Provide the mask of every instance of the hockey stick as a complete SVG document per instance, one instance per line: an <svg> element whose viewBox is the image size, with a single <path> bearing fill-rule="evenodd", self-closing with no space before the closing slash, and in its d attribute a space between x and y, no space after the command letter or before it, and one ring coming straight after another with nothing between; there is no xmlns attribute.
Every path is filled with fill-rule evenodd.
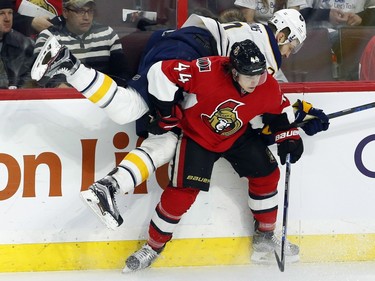
<svg viewBox="0 0 375 281"><path fill-rule="evenodd" d="M281 272L284 272L285 266L285 247L287 235L287 228L289 197L289 185L291 169L290 154L287 154L286 161L285 187L284 199L283 214L282 230L281 247L281 252L279 257L276 250L274 252L278 266ZM375 107L375 102L366 104L346 109L329 114L326 116L330 119L336 118L342 116L361 111L369 109ZM298 128L302 126L310 120L306 120L296 124Z"/></svg>
<svg viewBox="0 0 375 281"><path fill-rule="evenodd" d="M339 117L353 113L358 112L372 108L374 108L375 106L375 102L371 102L373 103L370 103L354 107L346 109L329 114L327 114L327 116L330 120L331 119ZM312 119L309 119L302 122L296 124L298 128L302 126L310 120Z"/></svg>
<svg viewBox="0 0 375 281"><path fill-rule="evenodd" d="M281 272L284 272L285 264L285 246L287 237L287 217L288 213L289 197L289 185L291 169L290 156L290 154L287 154L286 159L286 163L285 184L284 202L283 211L283 215L282 230L281 245L281 249L280 258L276 250L274 251L277 263L279 268Z"/></svg>

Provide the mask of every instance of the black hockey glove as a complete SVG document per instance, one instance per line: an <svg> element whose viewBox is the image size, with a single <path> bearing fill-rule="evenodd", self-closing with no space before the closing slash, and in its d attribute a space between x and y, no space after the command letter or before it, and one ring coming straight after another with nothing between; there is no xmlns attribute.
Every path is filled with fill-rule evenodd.
<svg viewBox="0 0 375 281"><path fill-rule="evenodd" d="M149 126L148 125L148 130L151 134L160 135L170 131L178 127L181 119L182 117L182 113L181 109L177 106L174 106L173 110L172 111L172 115L166 116L161 116L159 112L157 113L155 118L151 120Z"/></svg>
<svg viewBox="0 0 375 281"><path fill-rule="evenodd" d="M286 161L286 157L289 152L291 164L297 162L300 158L303 152L303 143L300 137L299 133L298 128L291 124L290 123L286 114L284 113L279 115L268 115L264 116L264 120L269 124L270 131L274 134L277 145L277 153L280 158L281 165L284 165Z"/></svg>
<svg viewBox="0 0 375 281"><path fill-rule="evenodd" d="M322 131L326 131L329 127L329 120L326 114L320 109L315 108L309 103L305 101L297 100L293 105L295 112L295 123L299 123L303 121L308 114L313 118L310 119L301 127L307 135L311 136L317 133Z"/></svg>
<svg viewBox="0 0 375 281"><path fill-rule="evenodd" d="M275 141L277 144L277 153L280 158L281 165L284 165L286 161L286 157L289 152L290 156L290 162L293 163L297 162L300 158L304 150L303 145L302 139L301 139L297 128L295 127L285 131L280 131L275 134Z"/></svg>
<svg viewBox="0 0 375 281"><path fill-rule="evenodd" d="M259 134L262 140L267 146L271 145L275 143L275 136L270 130L270 129L269 125L265 125L260 131Z"/></svg>

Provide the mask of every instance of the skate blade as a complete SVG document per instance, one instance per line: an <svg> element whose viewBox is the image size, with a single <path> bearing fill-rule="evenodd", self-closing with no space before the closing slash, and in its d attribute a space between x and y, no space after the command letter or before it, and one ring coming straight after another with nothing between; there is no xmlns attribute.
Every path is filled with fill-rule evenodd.
<svg viewBox="0 0 375 281"><path fill-rule="evenodd" d="M133 270L129 268L125 265L126 266L122 269L122 273L125 274L129 274L137 272L146 270L152 267L150 266L144 268L140 268Z"/></svg>
<svg viewBox="0 0 375 281"><path fill-rule="evenodd" d="M139 270L132 270L126 266L122 269L122 273L126 274L131 273L138 271Z"/></svg>
<svg viewBox="0 0 375 281"><path fill-rule="evenodd" d="M276 259L274 253L275 252L256 252L254 251L251 256L251 261L257 264L264 264L268 265L277 263L276 262ZM300 258L299 255L295 255L291 256L285 256L285 262L288 263L294 263L298 262Z"/></svg>
<svg viewBox="0 0 375 281"><path fill-rule="evenodd" d="M88 190L80 192L80 196L82 199L91 209L96 215L105 225L107 227L112 230L116 230L119 226L120 225L111 214L107 212L102 210L102 208L100 208L100 203L99 199L95 193L92 190L88 189Z"/></svg>
<svg viewBox="0 0 375 281"><path fill-rule="evenodd" d="M42 49L38 55L33 65L31 72L31 78L37 81L39 81L44 75L45 74L48 67L48 63L52 57L53 58L57 54L61 47L55 36L50 36L44 44Z"/></svg>

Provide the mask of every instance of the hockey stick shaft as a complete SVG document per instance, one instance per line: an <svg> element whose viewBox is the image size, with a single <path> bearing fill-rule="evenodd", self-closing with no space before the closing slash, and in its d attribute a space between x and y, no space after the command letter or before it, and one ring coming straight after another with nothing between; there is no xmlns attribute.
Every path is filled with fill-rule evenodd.
<svg viewBox="0 0 375 281"><path fill-rule="evenodd" d="M327 114L327 116L330 120L331 119L358 112L372 108L374 108L375 106L375 102L371 102L373 103L370 103L354 107L338 111L333 113ZM298 123L297 122L297 127L301 127L302 126L310 120L305 120L305 121Z"/></svg>
<svg viewBox="0 0 375 281"><path fill-rule="evenodd" d="M289 187L291 168L290 157L289 153L286 158L286 165L285 184L284 199L283 212L282 233L281 244L281 248L280 257L275 249L275 255L277 262L279 268L281 272L284 272L285 266L285 247L287 236L288 209L289 203ZM346 109L329 114L326 116L330 119L336 118L342 116L361 111L369 109L375 107L375 102L366 104ZM310 120L306 120L297 124L297 127L300 127Z"/></svg>
<svg viewBox="0 0 375 281"><path fill-rule="evenodd" d="M288 217L289 195L289 186L291 169L290 154L287 154L286 161L285 183L284 200L283 211L282 232L281 243L281 247L280 258L275 249L275 255L277 262L279 268L281 272L284 272L285 266L285 247L287 236L287 225Z"/></svg>

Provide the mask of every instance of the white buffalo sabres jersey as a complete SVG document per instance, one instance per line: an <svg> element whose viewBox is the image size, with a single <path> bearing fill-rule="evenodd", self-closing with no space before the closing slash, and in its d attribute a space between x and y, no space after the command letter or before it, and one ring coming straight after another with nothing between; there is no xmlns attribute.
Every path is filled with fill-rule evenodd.
<svg viewBox="0 0 375 281"><path fill-rule="evenodd" d="M268 72L273 75L279 70L281 63L281 55L275 37L270 30L270 29L263 25L255 23L251 24L244 22L220 23L215 20L210 18L192 14L183 25L182 27L194 26L206 29L211 33L216 40L218 55L223 56L229 56L231 48L234 43L249 39L255 43L264 55L266 59Z"/></svg>

